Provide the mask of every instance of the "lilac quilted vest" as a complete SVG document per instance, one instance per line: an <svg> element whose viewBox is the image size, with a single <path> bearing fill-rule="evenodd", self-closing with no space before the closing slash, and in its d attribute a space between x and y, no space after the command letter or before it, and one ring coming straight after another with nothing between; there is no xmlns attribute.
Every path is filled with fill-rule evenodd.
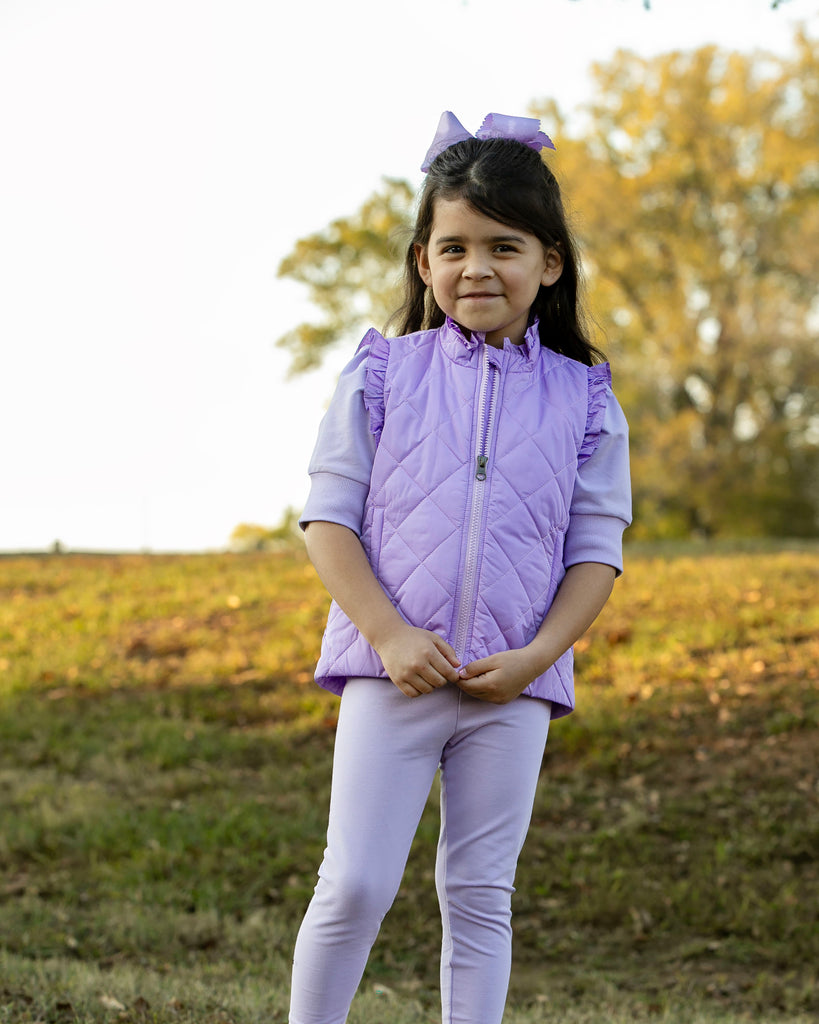
<svg viewBox="0 0 819 1024"><path fill-rule="evenodd" d="M463 664L502 650L525 646L538 630L565 572L562 555L577 467L597 446L610 376L607 364L590 368L540 346L536 325L530 329L522 346L487 347L478 334L466 339L458 326L449 320L443 327L387 341L373 330L361 342L369 348L365 402L378 443L360 538L380 582L407 622L438 632L451 643ZM380 658L333 601L315 679L326 688L340 694L348 676L386 677ZM566 714L575 706L571 650L523 692L553 702L553 718Z"/></svg>

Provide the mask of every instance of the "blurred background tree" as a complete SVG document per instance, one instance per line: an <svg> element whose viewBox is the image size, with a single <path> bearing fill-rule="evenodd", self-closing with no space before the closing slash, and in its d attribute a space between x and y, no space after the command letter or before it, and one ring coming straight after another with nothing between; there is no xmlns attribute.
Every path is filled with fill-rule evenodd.
<svg viewBox="0 0 819 1024"><path fill-rule="evenodd" d="M624 52L594 71L598 88L584 133L561 145L556 164L576 210L591 283L592 307L606 325L606 343L631 420L638 533L807 535L816 532L819 503L819 307L816 285L819 253L819 45L798 34L791 60L724 53L712 47L645 60Z"/></svg>
<svg viewBox="0 0 819 1024"><path fill-rule="evenodd" d="M293 252L283 260L279 268L279 276L288 277L307 286L310 299L325 317L322 324L301 324L278 340L278 345L292 352L291 374L317 368L328 349L343 337L361 333L374 323L383 324L400 303L399 281L403 256L400 250L403 232L409 228L409 213L414 197L413 187L403 180L385 179L382 190L373 195L353 217L336 219L324 230L298 241Z"/></svg>
<svg viewBox="0 0 819 1024"><path fill-rule="evenodd" d="M302 543L302 534L298 524L299 512L289 505L285 510L278 525L271 527L250 523L241 523L234 528L230 537L230 549L237 552L268 551L281 551L299 547Z"/></svg>
<svg viewBox="0 0 819 1024"><path fill-rule="evenodd" d="M561 181L582 248L592 312L603 333L598 340L613 362L616 388L631 424L636 537L737 535L810 536L819 532L819 291L819 43L798 30L790 56L742 55L710 47L645 59L625 51L595 68L596 96L571 124L552 103L534 107L559 145L548 160ZM394 243L409 226L413 193L407 182L389 180L356 214L299 243L279 272L307 284L326 321L320 326L302 325L279 342L292 350L294 372L317 365L330 345L359 336L367 325L382 325L398 303L396 284L403 246Z"/></svg>

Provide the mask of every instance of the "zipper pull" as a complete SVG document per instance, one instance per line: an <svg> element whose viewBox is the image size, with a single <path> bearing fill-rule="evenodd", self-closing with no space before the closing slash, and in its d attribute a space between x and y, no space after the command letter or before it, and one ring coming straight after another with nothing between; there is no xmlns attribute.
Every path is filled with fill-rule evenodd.
<svg viewBox="0 0 819 1024"><path fill-rule="evenodd" d="M489 460L486 455L478 455L476 460L477 462L476 479L480 481L486 481L486 470Z"/></svg>

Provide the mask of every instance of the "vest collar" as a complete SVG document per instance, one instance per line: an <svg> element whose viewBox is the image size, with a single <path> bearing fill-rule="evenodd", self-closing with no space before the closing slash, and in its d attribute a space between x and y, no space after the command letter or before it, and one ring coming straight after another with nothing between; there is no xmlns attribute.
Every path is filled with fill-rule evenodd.
<svg viewBox="0 0 819 1024"><path fill-rule="evenodd" d="M466 362L471 360L472 354L480 345L485 343L485 332L471 332L468 336L457 322L448 316L444 325L440 328L442 344L449 355L457 362ZM522 344L513 345L506 339L503 350L495 349L501 359L514 359L514 363L510 363L510 368L532 369L541 349L537 317L527 329Z"/></svg>

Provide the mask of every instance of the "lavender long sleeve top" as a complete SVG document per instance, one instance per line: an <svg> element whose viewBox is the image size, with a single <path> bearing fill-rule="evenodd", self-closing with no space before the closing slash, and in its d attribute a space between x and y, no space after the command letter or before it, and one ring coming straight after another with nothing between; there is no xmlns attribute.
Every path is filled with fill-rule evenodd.
<svg viewBox="0 0 819 1024"><path fill-rule="evenodd" d="M310 521L327 521L342 525L360 535L364 507L370 483L375 447L363 398L368 350L363 347L342 372L335 393L319 428L318 437L308 469L311 479L311 488L300 522L303 528ZM622 534L631 521L631 496L628 447L628 429L624 414L612 392L608 389L606 409L599 444L595 452L579 468L570 511L570 523L564 545L564 567L583 562L597 562L613 566L619 575L622 571Z"/></svg>

